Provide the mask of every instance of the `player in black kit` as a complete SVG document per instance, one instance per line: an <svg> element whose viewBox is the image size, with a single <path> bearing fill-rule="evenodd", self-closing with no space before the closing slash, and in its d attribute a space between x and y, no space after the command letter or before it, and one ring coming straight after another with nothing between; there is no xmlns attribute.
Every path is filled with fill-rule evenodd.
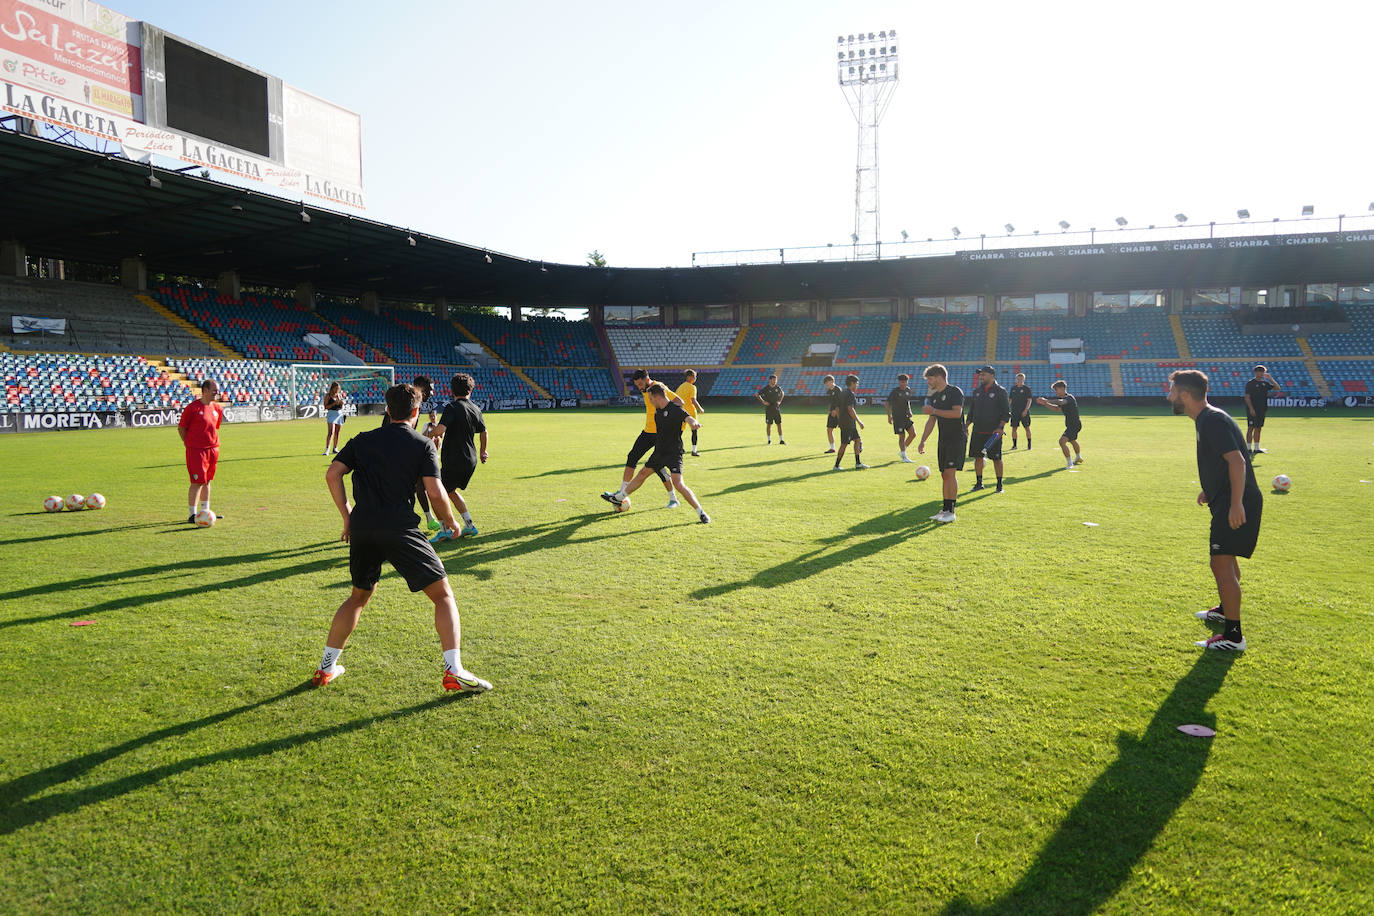
<svg viewBox="0 0 1374 916"><path fill-rule="evenodd" d="M1032 401L1032 389L1025 384L1026 377L1024 373L1017 373L1015 377L1015 383L1009 391L1012 435L1012 451L1018 448L1017 435L1018 426L1024 426L1026 435L1027 451L1031 450L1031 419L1029 411Z"/></svg>
<svg viewBox="0 0 1374 916"><path fill-rule="evenodd" d="M1197 370L1178 370L1171 373L1169 399L1175 414L1186 414L1195 421L1197 466L1201 491L1196 498L1199 505L1208 505L1211 511L1209 560L1221 602L1210 610L1196 612L1198 619L1223 625L1223 631L1197 644L1208 649L1238 651L1247 649L1240 622L1241 597L1238 557L1251 558L1257 544L1263 502L1246 446L1237 424L1226 412L1209 404L1206 397L1209 385L1208 376Z"/></svg>
<svg viewBox="0 0 1374 916"><path fill-rule="evenodd" d="M968 412L966 424L970 431L969 446L969 456L975 459L976 481L972 491L983 490L983 471L985 458L992 459L997 480L995 493L1003 493L1003 467L1001 446L1003 429L1011 414L1006 390L995 382L995 369L991 366L984 366L978 370L980 384L968 399Z"/></svg>
<svg viewBox="0 0 1374 916"><path fill-rule="evenodd" d="M1083 463L1077 439L1082 427L1076 398L1068 393L1066 382L1062 379L1054 382L1052 386L1055 393L1052 398L1041 397L1036 399L1037 404L1064 412L1065 419L1065 431L1061 436L1059 442L1066 461L1066 469L1072 470L1075 464ZM1070 457L1070 445L1072 446L1074 456Z"/></svg>
<svg viewBox="0 0 1374 916"><path fill-rule="evenodd" d="M475 380L470 374L460 373L452 377L449 386L454 399L444 407L439 422L432 427L430 436L443 442L440 452L441 462L441 480L452 504L461 516L463 523L461 530L455 531L444 528L431 539L431 544L454 538L476 536L478 532L461 491L467 488L479 462L484 463L488 460L488 435L481 410L471 401L470 396L477 386ZM480 451L474 447L474 436L480 437Z"/></svg>
<svg viewBox="0 0 1374 916"><path fill-rule="evenodd" d="M834 437L834 431L840 426L839 415L840 403L843 399L843 389L837 385L833 375L825 375L823 382L827 390L827 420L826 427L829 446L824 454L831 454L836 452Z"/></svg>
<svg viewBox="0 0 1374 916"><path fill-rule="evenodd" d="M686 484L682 474L683 449L681 434L684 425L697 430L701 424L684 409L680 400L670 401L671 395L662 383L653 382L643 391L655 413L656 434L654 449L642 468L622 493L613 494L610 500L621 512L629 503L629 496L652 474L668 474L672 485L699 514L699 521L707 525L710 520L694 493Z"/></svg>
<svg viewBox="0 0 1374 916"><path fill-rule="evenodd" d="M963 469L965 461L965 427L963 421L963 393L958 387L948 383L948 375L945 366L934 363L924 371L923 375L929 387L929 396L921 411L928 417L918 445L918 453L923 455L925 442L938 422L939 430L937 457L942 479L942 510L931 518L940 523L953 522L956 518L954 511L958 491L957 472Z"/></svg>
<svg viewBox="0 0 1374 916"><path fill-rule="evenodd" d="M1268 397L1271 392L1282 393L1276 382L1263 365L1255 365L1253 372L1253 377L1245 386L1244 398L1247 410L1247 420L1246 443L1250 447L1252 455L1267 453L1259 444L1268 408Z"/></svg>
<svg viewBox="0 0 1374 916"><path fill-rule="evenodd" d="M900 461L911 464L911 460L905 451L915 438L912 409L910 403L914 393L909 387L909 375L900 373L897 378L899 384L888 396L886 405L887 417L898 439Z"/></svg>
<svg viewBox="0 0 1374 916"><path fill-rule="evenodd" d="M849 444L854 443L855 470L870 468L861 459L863 445L859 430L864 428L863 422L858 418L856 390L859 379L857 375L850 374L846 376L844 388L840 389L838 413L839 428L841 435L841 444L832 470L841 470L841 461Z"/></svg>
<svg viewBox="0 0 1374 916"><path fill-rule="evenodd" d="M784 395L784 391L777 383L777 377L774 373L768 377L768 385L760 389L756 396L765 406L765 415L767 444L771 444L771 425L776 423L779 433L779 444L784 445L780 408Z"/></svg>

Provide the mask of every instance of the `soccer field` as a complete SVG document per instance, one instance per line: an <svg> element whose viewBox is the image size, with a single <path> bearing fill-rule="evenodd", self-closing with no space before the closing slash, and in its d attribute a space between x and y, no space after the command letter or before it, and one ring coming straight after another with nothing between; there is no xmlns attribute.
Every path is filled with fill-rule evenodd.
<svg viewBox="0 0 1374 916"><path fill-rule="evenodd" d="M1207 562L1207 511L1198 507L1192 422L1157 411L1084 411L1083 466L1064 471L1055 416L1036 411L1034 451L1007 452L1007 493L961 494L954 525L935 526L940 481L915 482L879 412L867 410L867 471L831 472L820 408L785 410L787 446L764 446L761 411L711 410L685 474L713 519L702 526L688 507L669 511L652 480L618 516L596 495L617 483L642 410L490 413L491 457L467 491L480 536L440 546L462 612L464 664L496 685L487 695L445 697L430 605L388 569L344 656L348 674L322 690L308 687L333 611L348 592L347 552L324 484L323 423L225 426L213 506L228 517L210 530L187 526L182 448L173 429L13 435L0 438L0 913L250 912L1367 913L1374 911L1374 537L1374 417L1272 410L1256 469L1266 495L1259 550L1242 565L1246 654L1205 653L1192 644L1213 632L1192 615L1216 602ZM44 514L44 496L98 490L109 500L103 511ZM1269 495L1267 481L1279 472L1294 479L1289 495ZM1211 740L1179 733L1190 722L1217 729ZM376 422L350 420L344 438Z"/></svg>

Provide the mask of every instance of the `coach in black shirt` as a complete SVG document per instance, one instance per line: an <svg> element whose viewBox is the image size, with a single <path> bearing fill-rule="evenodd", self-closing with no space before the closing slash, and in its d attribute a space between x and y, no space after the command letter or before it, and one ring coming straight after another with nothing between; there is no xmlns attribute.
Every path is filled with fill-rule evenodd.
<svg viewBox="0 0 1374 916"><path fill-rule="evenodd" d="M995 369L991 366L984 366L978 370L979 384L968 400L968 411L966 423L971 432L969 439L969 456L975 459L976 481L972 491L984 489L983 480L984 458L992 459L997 480L996 493L1003 493L1002 431L1011 415L1007 391L995 381Z"/></svg>
<svg viewBox="0 0 1374 916"><path fill-rule="evenodd" d="M1257 544L1263 501L1240 429L1229 414L1207 403L1208 377L1197 370L1179 370L1171 373L1169 399L1175 414L1186 414L1195 421L1197 467L1201 489L1196 502L1211 507L1210 562L1219 593L1219 605L1196 615L1203 620L1224 625L1224 631L1199 644L1208 649L1238 651L1246 649L1240 621L1241 595L1238 557L1250 558Z"/></svg>

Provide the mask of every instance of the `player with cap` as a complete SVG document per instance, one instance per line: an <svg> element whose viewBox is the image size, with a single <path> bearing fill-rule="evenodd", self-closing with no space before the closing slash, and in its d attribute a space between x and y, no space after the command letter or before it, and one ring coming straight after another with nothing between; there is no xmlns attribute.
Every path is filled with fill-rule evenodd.
<svg viewBox="0 0 1374 916"><path fill-rule="evenodd" d="M971 491L984 490L983 473L985 458L992 460L997 480L995 493L1003 493L1002 432L1011 415L1007 391L996 382L994 366L986 365L978 370L978 385L967 400L968 407L966 426L970 429L968 456L974 458L976 481Z"/></svg>

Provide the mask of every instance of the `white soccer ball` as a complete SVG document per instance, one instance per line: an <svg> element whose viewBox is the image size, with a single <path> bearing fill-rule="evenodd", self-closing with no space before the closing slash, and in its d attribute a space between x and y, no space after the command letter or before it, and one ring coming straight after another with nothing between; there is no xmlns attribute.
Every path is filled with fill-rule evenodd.
<svg viewBox="0 0 1374 916"><path fill-rule="evenodd" d="M1274 491L1283 493L1289 491L1292 484L1291 480L1287 475L1279 474L1273 478L1272 484Z"/></svg>
<svg viewBox="0 0 1374 916"><path fill-rule="evenodd" d="M70 511L78 511L85 508L85 497L81 494L72 494L66 497L65 504L65 508Z"/></svg>
<svg viewBox="0 0 1374 916"><path fill-rule="evenodd" d="M629 511L631 507L631 498L627 495L621 498L620 502L614 505L615 512L622 513Z"/></svg>
<svg viewBox="0 0 1374 916"><path fill-rule="evenodd" d="M64 499L59 496L53 495L46 498L44 502L44 510L50 513L61 511L64 506Z"/></svg>
<svg viewBox="0 0 1374 916"><path fill-rule="evenodd" d="M213 526L217 520L216 514L210 509L201 509L195 516L195 523L198 527L207 528Z"/></svg>
<svg viewBox="0 0 1374 916"><path fill-rule="evenodd" d="M86 508L94 510L104 509L106 503L106 498L101 494L97 493L93 493L86 497L85 503Z"/></svg>
<svg viewBox="0 0 1374 916"><path fill-rule="evenodd" d="M920 465L915 470L915 475L918 480L925 480L929 478L931 472L929 467L925 465Z"/></svg>

